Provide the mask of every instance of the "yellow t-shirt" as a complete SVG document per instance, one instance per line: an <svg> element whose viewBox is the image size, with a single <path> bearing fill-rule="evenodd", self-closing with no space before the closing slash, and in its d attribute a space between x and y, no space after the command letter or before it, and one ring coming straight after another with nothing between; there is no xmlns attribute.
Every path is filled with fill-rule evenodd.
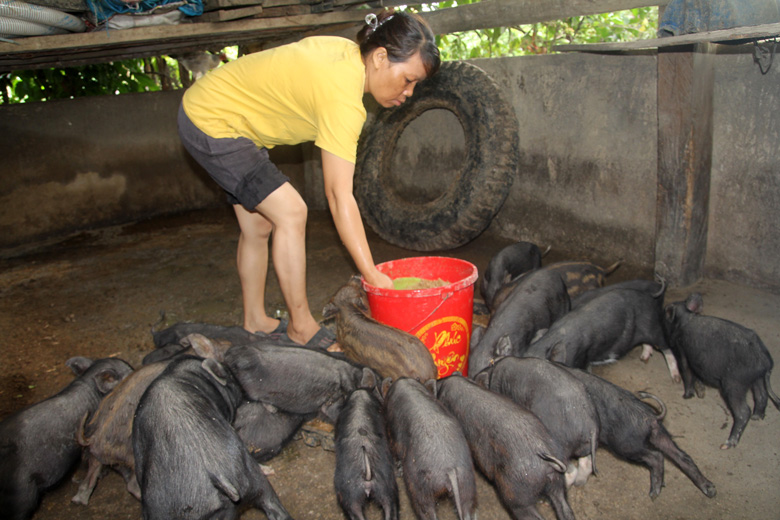
<svg viewBox="0 0 780 520"><path fill-rule="evenodd" d="M307 37L298 42L244 56L211 71L192 85L184 94L183 107L190 120L207 135L216 138L247 137L261 147L270 148L280 144L295 144L312 141L319 147L354 163L358 139L366 117L366 111L362 101L366 71L357 44L345 38L329 36Z"/></svg>

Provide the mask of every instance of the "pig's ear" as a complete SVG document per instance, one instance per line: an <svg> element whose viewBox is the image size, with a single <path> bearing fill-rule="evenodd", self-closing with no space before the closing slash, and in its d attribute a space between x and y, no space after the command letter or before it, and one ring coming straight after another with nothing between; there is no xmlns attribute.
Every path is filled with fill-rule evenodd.
<svg viewBox="0 0 780 520"><path fill-rule="evenodd" d="M97 387L101 394L106 394L108 393L121 382L122 378L115 369L107 368L102 370L95 376L95 380Z"/></svg>
<svg viewBox="0 0 780 520"><path fill-rule="evenodd" d="M703 307L703 299L701 293L693 293L688 296L685 302L686 308L691 312L697 314L701 314Z"/></svg>
<svg viewBox="0 0 780 520"><path fill-rule="evenodd" d="M84 357L80 356L76 356L67 360L65 364L71 369L76 376L81 376L94 362L89 358Z"/></svg>
<svg viewBox="0 0 780 520"><path fill-rule="evenodd" d="M476 384L486 389L489 389L490 379L490 370L484 370L475 376L474 381Z"/></svg>
<svg viewBox="0 0 780 520"><path fill-rule="evenodd" d="M376 387L378 378L375 372L371 369L367 367L363 367L362 377L358 388L368 389L372 389Z"/></svg>
<svg viewBox="0 0 780 520"><path fill-rule="evenodd" d="M207 358L202 361L201 366L212 378L222 386L226 386L228 376L227 369L219 362L212 358Z"/></svg>
<svg viewBox="0 0 780 520"><path fill-rule="evenodd" d="M667 321L672 322L674 321L675 315L675 308L674 304L670 304L666 306L664 310Z"/></svg>
<svg viewBox="0 0 780 520"><path fill-rule="evenodd" d="M328 302L322 309L322 315L323 319L328 319L333 317L337 315L338 309L336 305L332 302Z"/></svg>
<svg viewBox="0 0 780 520"><path fill-rule="evenodd" d="M210 339L198 333L191 333L182 340L189 344L193 349L197 355L205 359L210 358L221 362L223 358L222 354L223 350Z"/></svg>
<svg viewBox="0 0 780 520"><path fill-rule="evenodd" d="M383 398L385 398L390 388L393 383L393 379L389 377L384 379L381 383L381 392L380 392Z"/></svg>
<svg viewBox="0 0 780 520"><path fill-rule="evenodd" d="M423 384L434 397L437 397L437 383L436 379L429 379Z"/></svg>
<svg viewBox="0 0 780 520"><path fill-rule="evenodd" d="M512 351L512 345L511 340L508 335L503 335L499 340L495 348L494 353L496 358L510 356Z"/></svg>

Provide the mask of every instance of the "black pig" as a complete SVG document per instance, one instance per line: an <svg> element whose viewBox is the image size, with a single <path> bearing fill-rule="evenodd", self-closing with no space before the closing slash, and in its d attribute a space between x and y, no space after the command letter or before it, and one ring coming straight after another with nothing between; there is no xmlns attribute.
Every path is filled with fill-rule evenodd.
<svg viewBox="0 0 780 520"><path fill-rule="evenodd" d="M711 498L716 495L715 485L704 477L695 463L688 454L681 450L660 421L662 417L656 416L652 408L626 390L599 377L577 369L567 368L568 371L583 383L599 415L600 427L599 442L616 455L632 462L645 465L650 471L650 496L653 500L659 495L664 484L664 455L670 458L687 477L707 496Z"/></svg>
<svg viewBox="0 0 780 520"><path fill-rule="evenodd" d="M467 441L459 424L433 396L426 386L413 379L401 378L392 382L388 377L382 384L391 449L395 456L402 464L404 479L413 508L419 520L436 520L435 504L438 497L445 494L452 495L460 520L476 519L476 486L473 464ZM436 380L432 380L427 384L434 385Z"/></svg>
<svg viewBox="0 0 780 520"><path fill-rule="evenodd" d="M543 254L537 245L527 241L519 241L505 247L492 257L480 281L480 292L487 306L492 312L495 308L492 302L502 286L519 276L527 272L541 267Z"/></svg>
<svg viewBox="0 0 780 520"><path fill-rule="evenodd" d="M361 286L360 277L354 276L333 296L322 312L324 318L336 317L338 342L347 357L376 371L381 378L411 377L423 382L437 377L437 368L430 352L422 341L415 336L397 328L386 325L370 317L365 292Z"/></svg>
<svg viewBox="0 0 780 520"><path fill-rule="evenodd" d="M308 416L289 413L279 410L269 404L251 401L245 401L238 407L233 424L234 428L254 459L259 462L265 462L278 455L281 451L293 438Z"/></svg>
<svg viewBox="0 0 780 520"><path fill-rule="evenodd" d="M345 400L352 391L358 388L374 389L376 385L376 374L368 367L361 367L319 350L302 347L292 347L267 344L252 344L231 347L225 354L225 362L239 381L247 397L251 400L269 404L287 412L310 417L320 413L325 420L334 423Z"/></svg>
<svg viewBox="0 0 780 520"><path fill-rule="evenodd" d="M700 315L704 300L699 293L693 293L683 302L676 302L666 307L666 315L671 341L679 354L686 399L692 397L696 380L717 388L734 418L734 422L728 439L720 448L727 449L737 445L751 415L746 399L747 391L752 391L754 402L753 419L763 419L769 398L780 411L780 400L772 390L770 380L773 363L772 357L764 344L754 331L731 321L714 317Z"/></svg>
<svg viewBox="0 0 780 520"><path fill-rule="evenodd" d="M584 485L591 472L595 471L595 458L599 432L599 421L597 412L586 392L584 385L561 367L549 361L532 358L505 357L475 377L475 382L495 392L505 395L537 416L551 434L565 450L568 456L578 458L578 465L570 464L566 474L566 485Z"/></svg>
<svg viewBox="0 0 780 520"><path fill-rule="evenodd" d="M614 289L598 296L591 301L564 316L552 325L547 332L527 349L525 356L544 358L575 368L585 368L590 364L612 362L622 357L638 345L649 344L661 350L664 354L672 380L679 381L680 377L676 361L668 342L661 305L656 297L646 292L629 289Z"/></svg>
<svg viewBox="0 0 780 520"><path fill-rule="evenodd" d="M25 519L30 517L38 506L42 493L58 483L78 461L81 454L81 447L76 441L76 434L83 417L94 413L104 395L132 372L132 366L119 359L106 358L95 361L82 357L72 357L65 364L78 376L71 383L54 396L15 413L0 422L0 516L10 519Z"/></svg>
<svg viewBox="0 0 780 520"><path fill-rule="evenodd" d="M508 355L521 356L538 330L548 328L554 322L568 312L570 304L565 285L559 274L553 271L537 270L525 276L508 297L496 310L491 317L488 326L483 333L479 328L475 327L471 339L469 359L469 370L471 374L476 374L488 366L493 359ZM498 350L499 342L504 335L508 337L512 348L509 353Z"/></svg>
<svg viewBox="0 0 780 520"><path fill-rule="evenodd" d="M563 474L566 470L568 461L565 451L550 434L538 418L506 397L486 389L456 373L437 382L437 397L452 413L461 424L476 464L485 476L494 483L503 502L514 518L540 518L536 508L536 501L543 496L549 499L559 520L574 520L574 515L566 499L566 486Z"/></svg>
<svg viewBox="0 0 780 520"><path fill-rule="evenodd" d="M398 491L395 476L395 468L387 437L386 426L379 400L367 390L359 389L351 393L337 420L335 428L335 444L336 466L334 476L334 485L339 503L351 520L364 520L364 507L370 498L382 506L385 520L398 520Z"/></svg>
<svg viewBox="0 0 780 520"><path fill-rule="evenodd" d="M140 400L133 423L133 446L137 478L141 488L143 517L147 520L166 519L236 518L241 508L252 507L261 508L271 520L291 519L264 474L230 424L242 399L241 389L232 374L217 360L185 356L173 360L165 370L149 387Z"/></svg>

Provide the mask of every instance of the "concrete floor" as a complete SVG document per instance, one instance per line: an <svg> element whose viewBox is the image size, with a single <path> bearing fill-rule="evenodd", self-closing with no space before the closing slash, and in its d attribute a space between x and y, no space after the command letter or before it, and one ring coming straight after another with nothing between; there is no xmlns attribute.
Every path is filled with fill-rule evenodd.
<svg viewBox="0 0 780 520"><path fill-rule="evenodd" d="M119 356L136 366L153 347L149 328L164 310L167 325L182 320L232 326L241 322L240 289L234 263L238 229L231 211L220 208L81 233L71 237L0 252L0 418L55 393L73 378L63 361L74 355L96 357ZM665 424L679 445L689 454L718 489L717 497L708 500L669 460L666 464L666 487L657 500L649 499L649 471L617 459L602 449L597 454L599 474L582 487L569 490L569 501L578 519L760 519L780 518L780 494L776 490L780 477L780 413L770 405L765 421L750 423L738 448L726 451L719 450L731 426L731 418L715 389L709 389L704 399L682 400L682 385L672 383L661 355L654 355L646 365L640 361L638 348L614 365L598 367L593 371L630 390L647 390L661 397L669 408ZM298 439L269 463L277 473L269 478L286 507L296 519L344 519L333 494L334 454L319 447L311 449ZM775 358L780 360L780 295L715 280L705 280L690 288L667 291L667 301L682 299L693 289L704 294L705 313L731 319L757 330ZM315 315L355 270L326 212L311 212L308 236L309 296ZM69 479L47 494L34 519L140 518L140 505L126 492L120 475L110 471L98 486L88 508L69 502L78 485ZM467 246L439 254L470 260L482 271L494 253L509 242L486 233ZM509 518L490 484L480 477L478 481L479 518L486 520ZM369 232L376 262L418 255L389 245ZM651 276L651 273L622 265L609 281ZM274 276L269 277L268 304L271 309L284 307ZM440 501L437 514L443 519L457 518L451 500ZM413 518L401 479L401 519ZM554 247L545 262L569 259ZM544 502L538 508L545 518L555 518L551 508ZM262 513L250 510L241 517L246 519L265 518ZM371 508L368 518L381 518L379 509ZM780 391L780 375L773 375L774 388ZM72 474L76 481L84 476L83 467ZM614 259L584 259L605 265Z"/></svg>

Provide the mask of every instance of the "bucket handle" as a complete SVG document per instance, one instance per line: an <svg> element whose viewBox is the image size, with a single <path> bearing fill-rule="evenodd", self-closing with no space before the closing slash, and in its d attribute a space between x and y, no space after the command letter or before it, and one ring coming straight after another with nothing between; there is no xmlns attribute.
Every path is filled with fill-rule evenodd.
<svg viewBox="0 0 780 520"><path fill-rule="evenodd" d="M416 324L408 329L406 332L410 333L417 328L427 321L431 316L435 314L438 310L454 293L450 292L442 293L442 299L440 303L425 317Z"/></svg>

